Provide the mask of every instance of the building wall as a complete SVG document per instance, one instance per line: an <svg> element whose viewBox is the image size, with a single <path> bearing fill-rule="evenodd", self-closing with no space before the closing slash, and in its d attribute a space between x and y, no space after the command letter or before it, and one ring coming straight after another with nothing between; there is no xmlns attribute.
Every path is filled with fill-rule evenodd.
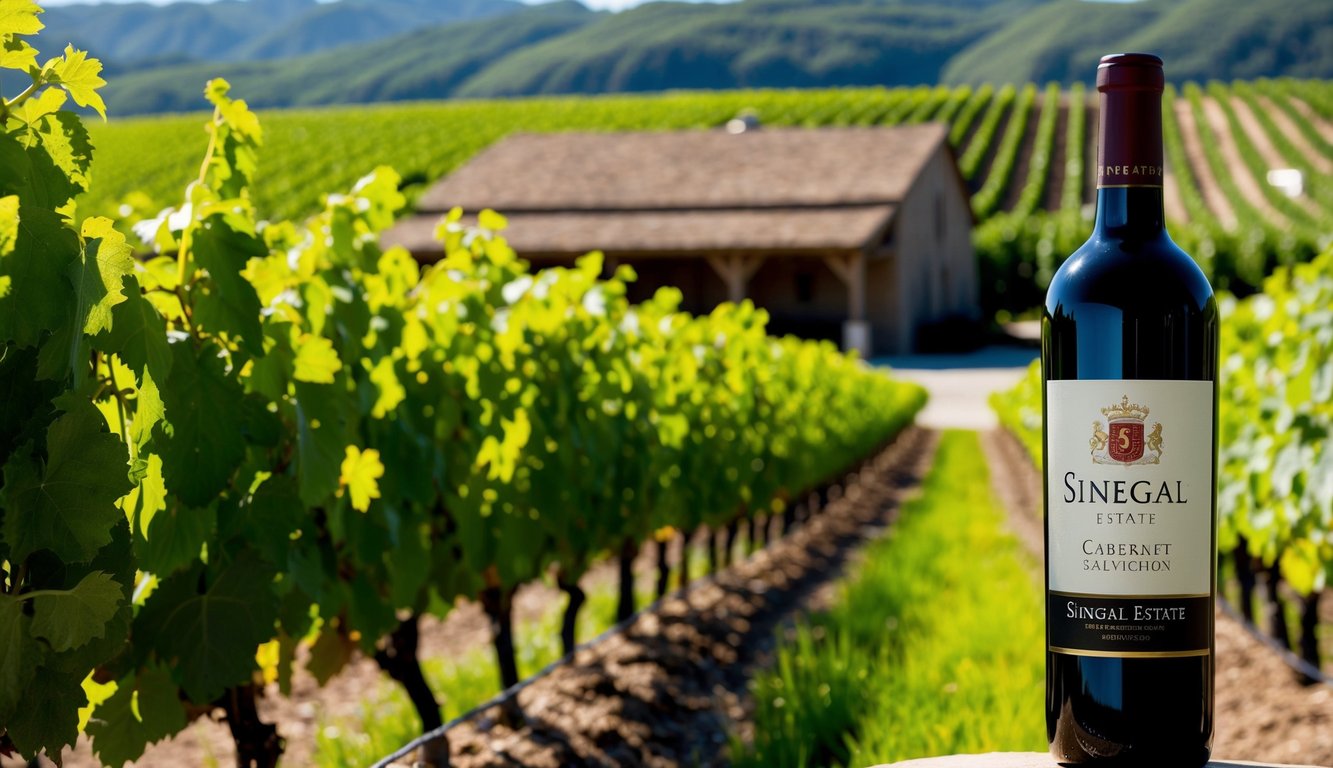
<svg viewBox="0 0 1333 768"><path fill-rule="evenodd" d="M893 232L894 258L898 280L898 320L891 342L896 351L910 351L916 329L924 324L954 315L976 317L979 313L977 264L971 239L972 223L970 205L964 188L957 182L947 149L942 146L928 162L899 209Z"/></svg>
<svg viewBox="0 0 1333 768"><path fill-rule="evenodd" d="M919 326L955 315L978 316L978 273L971 239L972 221L967 191L957 180L947 148L941 146L928 162L898 211L885 243L891 256L872 254L866 260L866 320L870 323L873 355L910 353ZM771 314L771 331L841 342L843 322L848 319L848 288L819 257L768 256L749 282L747 296ZM676 258L624 258L640 276L628 291L632 302L647 299L660 287L673 286L682 290L682 310L702 315L728 299L726 286L702 255Z"/></svg>

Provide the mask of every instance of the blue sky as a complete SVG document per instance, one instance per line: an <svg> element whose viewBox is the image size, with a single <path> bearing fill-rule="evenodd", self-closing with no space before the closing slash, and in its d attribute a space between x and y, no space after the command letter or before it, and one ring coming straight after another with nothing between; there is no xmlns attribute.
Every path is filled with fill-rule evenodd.
<svg viewBox="0 0 1333 768"><path fill-rule="evenodd" d="M619 10L637 5L648 0L580 0L585 5L591 8L602 9ZM144 2L144 0L43 0L42 5L51 6L94 3L111 2ZM156 4L165 4L182 1L182 0L145 0ZM529 3L540 2L545 0L522 0Z"/></svg>

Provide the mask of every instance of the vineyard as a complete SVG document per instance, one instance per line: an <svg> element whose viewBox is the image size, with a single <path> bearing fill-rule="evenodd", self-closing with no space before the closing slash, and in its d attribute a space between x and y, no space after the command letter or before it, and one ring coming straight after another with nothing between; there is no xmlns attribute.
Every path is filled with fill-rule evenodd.
<svg viewBox="0 0 1333 768"><path fill-rule="evenodd" d="M1090 224L1097 117L1095 93L1029 85L1022 88L933 87L807 91L754 91L410 104L265 114L266 162L254 177L257 208L279 217L304 216L321 208L320 191L347 187L379 164L402 172L410 196L510 131L711 129L747 111L769 126L893 125L931 121L947 122L960 168L973 193L985 310L1018 313L1036 306L1060 259L1079 245ZM1216 286L1244 294L1255 290L1275 265L1307 261L1329 241L1333 208L1333 83L1280 80L1186 86L1165 95L1166 204L1174 238L1199 259ZM196 116L122 120L90 127L98 186L80 203L87 212L130 219L151 216L174 201L204 143ZM1303 180L1301 195L1293 199L1266 181L1268 169L1299 170Z"/></svg>
<svg viewBox="0 0 1333 768"><path fill-rule="evenodd" d="M561 639L572 650L584 571L608 555L629 563L642 543L689 536L699 528L734 533L739 521L780 515L903 429L924 400L923 391L867 369L829 345L766 336L764 313L745 303L695 318L677 311L678 293L667 289L639 306L626 302L627 266L605 280L596 253L571 268L531 273L499 237L504 218L483 211L479 230L459 227L457 212L438 229L444 259L425 272L402 250L380 251L377 238L404 205L396 173L378 168L303 223L265 220L249 194L264 132L258 120L221 80L209 83L208 148L178 210L149 230L156 254L140 262L108 218L70 219L68 201L90 184L88 138L65 100L101 110L99 64L72 49L41 67L19 34L37 31L36 5L3 15L7 64L32 72L33 86L2 105L0 199L5 215L0 323L6 391L3 485L0 706L5 752L58 754L85 730L100 761L118 766L216 706L224 710L243 764L273 765L282 747L277 731L256 714L256 678L288 688L299 648L323 682L360 649L403 685L426 729L440 724L440 711L416 657L418 619L465 596L481 602L492 622L502 685L519 682L511 621L515 589L554 568L569 598ZM619 617L636 609L632 578L622 578Z"/></svg>
<svg viewBox="0 0 1333 768"><path fill-rule="evenodd" d="M483 210L471 228L456 210L438 224L441 259L427 268L378 240L423 187L510 131L714 128L749 110L768 125L883 125L944 121L971 192L988 312L1025 312L1088 224L1096 105L1085 90L1045 86L770 91L405 105L256 115L223 80L207 83L208 114L97 123L70 110L103 112L101 64L75 48L38 63L39 7L29 0L0 0L0 65L32 80L0 106L0 757L66 754L83 737L100 763L119 766L202 718L225 720L240 764L274 766L284 750L281 730L260 714L266 690L289 694L305 677L324 687L360 658L372 659L411 709L386 715L413 734L437 728L468 694L514 687L535 670L519 596L537 584L561 593L545 659L576 656L593 602L624 628L652 601L695 631L692 641L716 654L775 629L781 614L729 615L726 577L706 583L711 605L680 588L756 550L732 575L752 591L762 568L822 571L821 536L852 540L890 522L903 489L890 482L886 451L929 463L923 430L909 428L926 394L825 344L768 335L766 314L748 302L692 317L669 288L636 305L625 297L635 272L590 253L571 266L534 271L504 242L505 217ZM1222 542L1249 607L1257 573L1295 595L1299 632L1280 621L1289 643L1317 664L1318 597L1333 572L1333 453L1327 445L1333 396L1333 251L1325 251L1333 219L1333 84L1286 80L1185 87L1167 94L1168 211L1176 235L1219 284L1246 298L1228 300L1223 373ZM913 749L1031 742L1019 693L1040 682L1028 652L1039 644L1030 579L985 492L984 460L971 436L947 434L913 518L874 547L893 547L898 564L876 555L823 619L803 625L754 688L804 697L754 696L767 733L730 745L738 763L776 765L787 759L870 760L898 736L885 729L958 684L931 672L951 657L992 657L1011 677L968 666L959 678L1013 690L967 689L947 715L965 723L998 706L1006 713L992 741L948 740L922 722ZM470 608L483 613L498 680L454 679L446 696L422 649L422 627ZM1040 457L1040 381L996 400L1004 422ZM470 750L480 729L514 728L517 695L455 736ZM962 584L954 614L919 610L924 592ZM360 752L322 731L341 764L365 764L402 742ZM1265 182L1268 168L1301 170L1304 192L1289 198ZM903 645L881 643L885 603L901 608ZM618 664L645 653L628 633L599 651ZM636 589L635 560L649 554L657 570L650 595ZM435 741L425 755L447 763L448 743ZM590 690L601 697L620 683L602 677ZM904 657L923 662L913 674L896 674ZM595 571L606 589L584 589Z"/></svg>

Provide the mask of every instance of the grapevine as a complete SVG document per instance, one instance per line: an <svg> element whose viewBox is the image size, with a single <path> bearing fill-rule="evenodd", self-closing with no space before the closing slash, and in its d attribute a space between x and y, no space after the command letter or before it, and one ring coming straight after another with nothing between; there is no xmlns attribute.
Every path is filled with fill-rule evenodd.
<svg viewBox="0 0 1333 768"><path fill-rule="evenodd" d="M595 253L571 267L532 272L500 238L504 217L485 210L470 227L455 210L438 227L444 258L423 270L403 249L380 249L377 237L406 205L397 173L378 168L303 222L264 218L252 195L266 135L259 120L222 80L208 83L207 147L181 200L134 227L151 253L140 261L108 218L75 219L71 198L89 185L91 152L79 117L60 109L66 97L100 110L98 64L72 48L40 68L23 37L39 31L38 6L22 1L3 31L6 50L18 51L34 85L3 104L0 185L0 362L7 388L0 539L5 577L0 602L0 716L7 750L56 756L84 729L103 763L119 766L213 707L223 709L244 764L274 765L283 747L277 728L259 719L255 700L267 680L289 690L298 647L307 646L310 674L325 682L360 650L408 690L424 726L439 724L439 710L416 659L417 619L462 597L478 599L492 616L504 683L515 678L508 607L515 588L555 567L566 585L606 554L629 553L663 529L721 528L753 514L774 512L875 448L909 421L925 397L823 344L767 337L765 313L749 304L725 305L704 318L681 313L673 289L635 306L624 297L632 269L607 274Z"/></svg>

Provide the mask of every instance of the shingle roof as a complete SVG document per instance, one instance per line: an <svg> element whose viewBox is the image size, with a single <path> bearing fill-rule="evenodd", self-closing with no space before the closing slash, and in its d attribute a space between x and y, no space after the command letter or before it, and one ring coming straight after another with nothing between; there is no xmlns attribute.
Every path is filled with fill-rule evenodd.
<svg viewBox="0 0 1333 768"><path fill-rule="evenodd" d="M947 127L935 123L913 126L809 129L764 129L735 135L719 131L513 134L491 146L429 190L418 200L419 216L402 222L385 236L385 244L401 244L420 254L438 249L430 237L437 215L457 205L472 213L487 207L507 215L512 226L505 236L521 255L575 254L598 248L607 252L654 254L728 250L809 251L859 249L888 227L898 206L930 157L947 141Z"/></svg>
<svg viewBox="0 0 1333 768"><path fill-rule="evenodd" d="M890 221L896 208L892 204L830 207L655 211L620 211L525 213L507 215L510 227L502 234L518 253L528 257L561 256L599 250L612 254L651 256L701 252L758 250L794 254L816 254L857 249L871 240ZM397 224L383 239L384 246L401 245L413 253L428 254L441 250L433 235L439 214L413 217Z"/></svg>

